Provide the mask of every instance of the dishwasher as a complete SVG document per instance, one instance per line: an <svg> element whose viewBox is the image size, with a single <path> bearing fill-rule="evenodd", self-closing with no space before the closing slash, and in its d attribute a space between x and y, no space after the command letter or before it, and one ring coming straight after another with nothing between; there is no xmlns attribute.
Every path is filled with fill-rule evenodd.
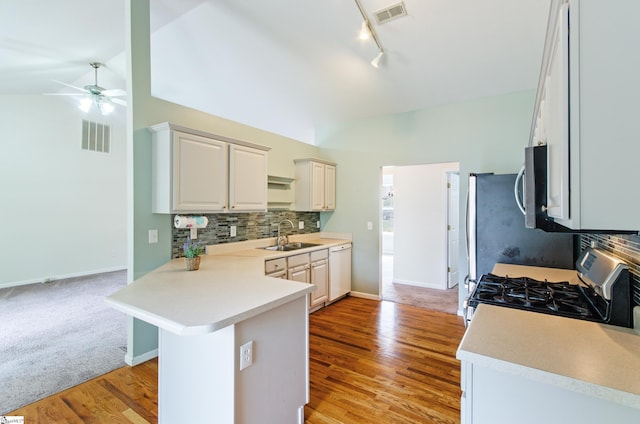
<svg viewBox="0 0 640 424"><path fill-rule="evenodd" d="M351 289L351 258L352 244L348 243L329 248L329 266L330 270L329 287L329 293L328 300L331 302L349 293Z"/></svg>

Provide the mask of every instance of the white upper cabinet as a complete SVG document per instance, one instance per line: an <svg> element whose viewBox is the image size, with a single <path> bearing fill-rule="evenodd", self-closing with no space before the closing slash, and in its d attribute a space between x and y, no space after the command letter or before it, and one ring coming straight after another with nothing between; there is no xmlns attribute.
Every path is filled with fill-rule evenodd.
<svg viewBox="0 0 640 424"><path fill-rule="evenodd" d="M179 212L194 211L223 211L227 204L226 193L228 183L227 176L227 166L228 144L217 140L190 134L179 131L173 131L173 192L172 199L173 211Z"/></svg>
<svg viewBox="0 0 640 424"><path fill-rule="evenodd" d="M210 213L232 211L249 211L266 210L267 188L267 148L251 145L247 143L237 144L235 140L165 123L151 127L153 139L152 150L152 213Z"/></svg>
<svg viewBox="0 0 640 424"><path fill-rule="evenodd" d="M547 188L548 193L547 208L548 215L555 218L564 219L569 219L569 157L569 84L568 55L569 49L568 26L568 5L564 4L560 10L551 48L548 71L545 80L545 100L543 112L543 118L545 129L541 132L546 136L549 176Z"/></svg>
<svg viewBox="0 0 640 424"><path fill-rule="evenodd" d="M325 166L325 186L324 195L326 210L335 210L336 202L336 166L327 164Z"/></svg>
<svg viewBox="0 0 640 424"><path fill-rule="evenodd" d="M266 151L246 146L230 144L229 167L230 188L229 193L229 203L231 211L242 210L267 210L267 153Z"/></svg>
<svg viewBox="0 0 640 424"><path fill-rule="evenodd" d="M640 27L637 22L640 11L640 0L623 0L608 2L597 0L552 0L529 145L548 144L547 214L560 224L574 230L640 231L640 196L636 195L635 184L640 145L636 123L640 114L640 54L635 54L640 44Z"/></svg>
<svg viewBox="0 0 640 424"><path fill-rule="evenodd" d="M318 159L295 159L296 191L296 210L301 211L330 211L335 209L336 187L336 164Z"/></svg>

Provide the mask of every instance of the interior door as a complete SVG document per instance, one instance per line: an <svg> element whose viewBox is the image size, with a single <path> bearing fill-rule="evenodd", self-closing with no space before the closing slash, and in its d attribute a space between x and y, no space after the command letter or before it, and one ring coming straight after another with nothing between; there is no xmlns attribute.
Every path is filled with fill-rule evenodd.
<svg viewBox="0 0 640 424"><path fill-rule="evenodd" d="M458 284L459 280L459 262L458 258L459 252L459 179L459 173L448 172L448 189L447 193L448 211L448 219L447 243L448 249L448 268L447 287L451 288Z"/></svg>

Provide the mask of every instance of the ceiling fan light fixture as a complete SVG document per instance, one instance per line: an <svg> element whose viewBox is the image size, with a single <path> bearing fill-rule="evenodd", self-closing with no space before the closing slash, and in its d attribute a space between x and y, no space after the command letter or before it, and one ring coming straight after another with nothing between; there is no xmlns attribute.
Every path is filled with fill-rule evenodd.
<svg viewBox="0 0 640 424"><path fill-rule="evenodd" d="M90 110L93 103L92 99L89 97L85 97L80 100L80 102L79 109L86 113Z"/></svg>
<svg viewBox="0 0 640 424"><path fill-rule="evenodd" d="M102 115L108 115L113 112L114 108L113 104L112 104L108 101L101 100L100 102L99 100L98 106Z"/></svg>
<svg viewBox="0 0 640 424"><path fill-rule="evenodd" d="M383 51L380 51L376 57L371 61L371 65L375 68L378 68L382 60L384 53Z"/></svg>

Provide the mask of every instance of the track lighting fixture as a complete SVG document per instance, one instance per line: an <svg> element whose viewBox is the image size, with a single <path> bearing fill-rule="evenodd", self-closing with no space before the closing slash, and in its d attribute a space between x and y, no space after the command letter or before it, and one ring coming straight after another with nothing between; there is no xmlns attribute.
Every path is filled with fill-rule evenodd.
<svg viewBox="0 0 640 424"><path fill-rule="evenodd" d="M371 65L375 68L378 68L383 57L384 53L383 51L380 51L378 55L371 61Z"/></svg>
<svg viewBox="0 0 640 424"><path fill-rule="evenodd" d="M384 50L375 31L371 25L361 4L359 0L354 0L362 16L363 20L359 36L360 40L365 40L372 37L379 50L378 55L371 61L371 65L376 68L378 68L381 62L382 58L384 54Z"/></svg>
<svg viewBox="0 0 640 424"><path fill-rule="evenodd" d="M360 33L359 34L359 38L362 40L367 40L372 37L371 36L371 30L368 21L363 21L361 27Z"/></svg>

